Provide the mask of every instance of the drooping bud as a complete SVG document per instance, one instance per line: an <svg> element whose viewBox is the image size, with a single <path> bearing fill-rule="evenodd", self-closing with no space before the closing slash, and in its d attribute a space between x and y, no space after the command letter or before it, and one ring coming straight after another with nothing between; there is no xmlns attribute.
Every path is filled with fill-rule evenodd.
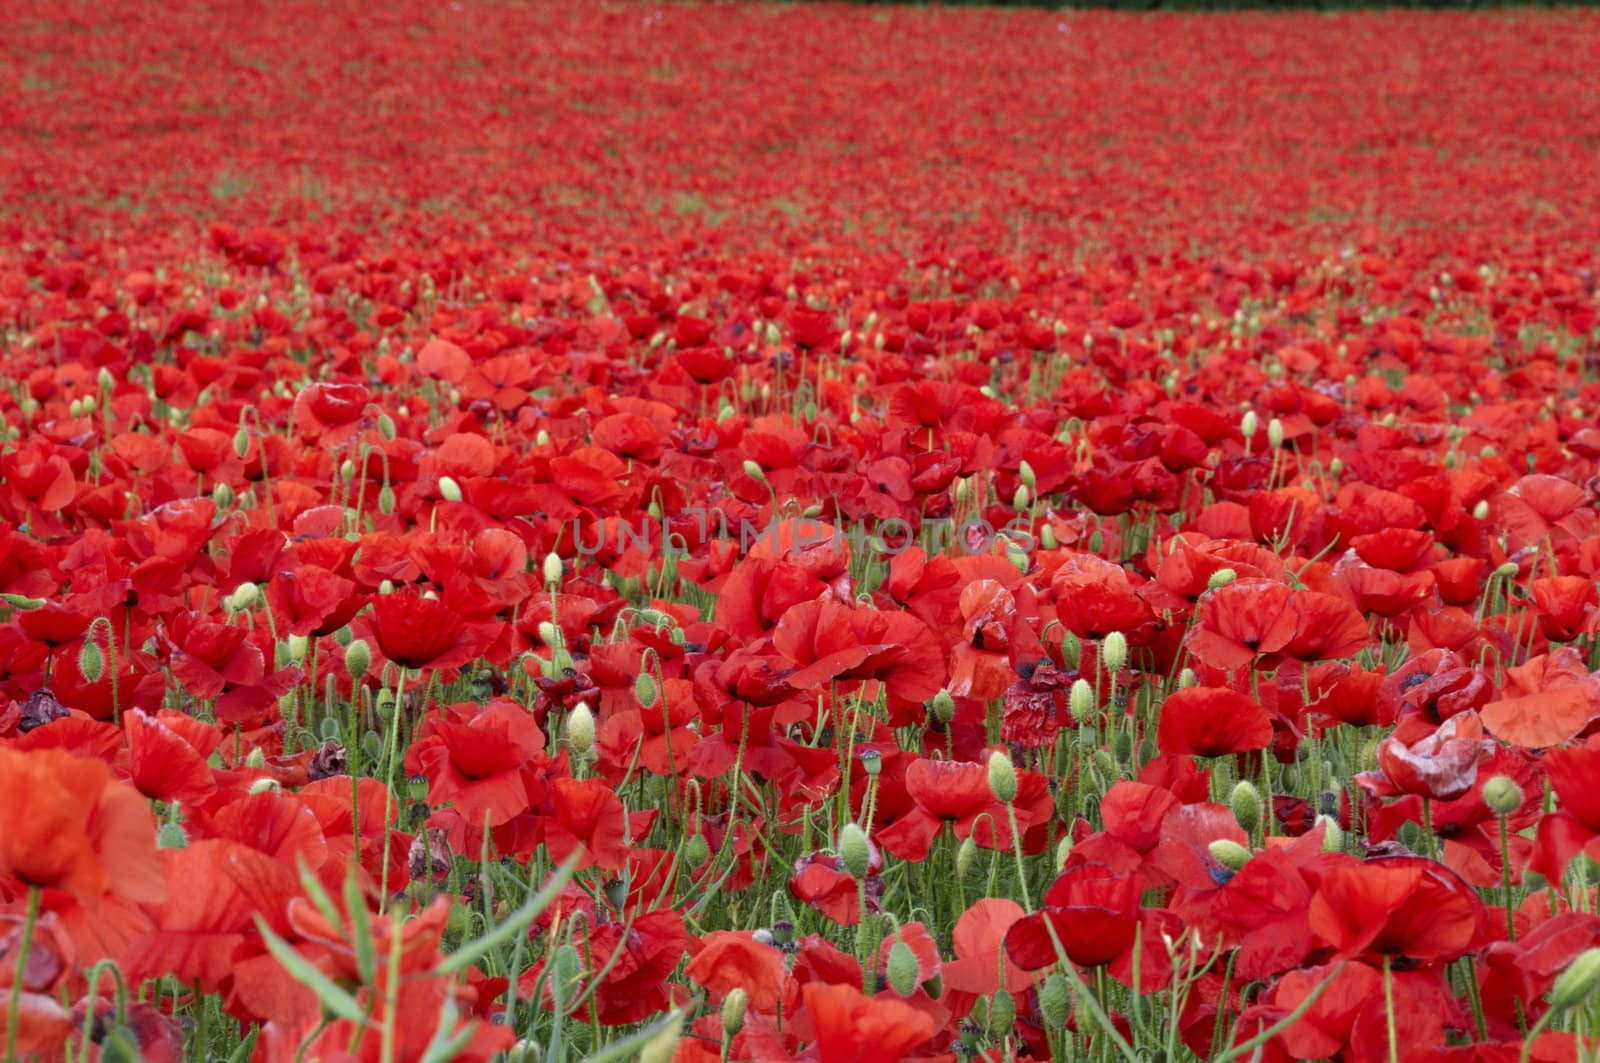
<svg viewBox="0 0 1600 1063"><path fill-rule="evenodd" d="M1600 947L1592 947L1582 953L1556 978L1550 993L1551 1010L1562 1013L1589 1000L1600 986Z"/></svg>
<svg viewBox="0 0 1600 1063"><path fill-rule="evenodd" d="M1122 632L1114 631L1105 636L1102 645L1102 661L1106 668L1114 674L1120 673L1126 665L1128 656L1128 645L1126 637Z"/></svg>
<svg viewBox="0 0 1600 1063"><path fill-rule="evenodd" d="M659 693L659 688L654 678L647 672L641 672L636 679L634 685L634 694L640 705L646 708L652 707L656 704Z"/></svg>
<svg viewBox="0 0 1600 1063"><path fill-rule="evenodd" d="M438 482L439 491L442 498L447 501L458 503L462 501L463 496L460 484L451 476L441 476Z"/></svg>
<svg viewBox="0 0 1600 1063"><path fill-rule="evenodd" d="M743 1029L749 1002L748 992L741 987L733 987L724 999L721 1011L721 1020L724 1036L730 1038L738 1035Z"/></svg>
<svg viewBox="0 0 1600 1063"><path fill-rule="evenodd" d="M581 754L586 754L593 747L596 736L595 720L587 704L580 702L569 712L566 724L568 738L574 750Z"/></svg>
<svg viewBox="0 0 1600 1063"><path fill-rule="evenodd" d="M1240 780L1232 790L1229 803L1238 826L1248 834L1253 834L1261 826L1263 809L1261 793L1249 780Z"/></svg>
<svg viewBox="0 0 1600 1063"><path fill-rule="evenodd" d="M1192 668L1185 667L1180 673L1178 681L1178 689L1189 689L1198 686L1198 677Z"/></svg>
<svg viewBox="0 0 1600 1063"><path fill-rule="evenodd" d="M211 497L219 509L228 509L233 505L236 496L232 487L225 482L217 482L212 489Z"/></svg>
<svg viewBox="0 0 1600 1063"><path fill-rule="evenodd" d="M91 638L85 641L78 655L78 668L80 675L91 683L95 683L99 681L103 673L104 665L104 657L95 640Z"/></svg>
<svg viewBox="0 0 1600 1063"><path fill-rule="evenodd" d="M764 485L768 483L767 475L760 465L760 464L750 459L743 460L743 470L746 476L753 480Z"/></svg>
<svg viewBox="0 0 1600 1063"><path fill-rule="evenodd" d="M1230 839L1223 838L1212 841L1208 847L1210 853L1223 867L1236 871L1241 870L1251 858L1252 854L1246 847Z"/></svg>
<svg viewBox="0 0 1600 1063"><path fill-rule="evenodd" d="M845 824L840 833L838 843L838 851L846 872L858 880L866 877L870 869L871 854L869 841L865 833L859 825L852 822Z"/></svg>
<svg viewBox="0 0 1600 1063"><path fill-rule="evenodd" d="M1055 971L1037 989L1037 997L1040 1015L1044 1020L1047 1028L1060 1028L1065 1026L1069 1017L1071 1005L1071 992L1066 976L1059 971Z"/></svg>
<svg viewBox="0 0 1600 1063"><path fill-rule="evenodd" d="M1516 812L1523 804L1525 796L1521 788L1509 776L1497 775L1486 781L1483 791L1484 803L1498 816L1508 816Z"/></svg>
<svg viewBox="0 0 1600 1063"><path fill-rule="evenodd" d="M1018 792L1018 781L1015 769L1010 757L1003 751L997 750L990 754L987 767L989 787L997 800L1006 804L1013 803Z"/></svg>
<svg viewBox="0 0 1600 1063"><path fill-rule="evenodd" d="M241 426L233 437L232 444L234 452L239 459L244 459L249 451L249 435L247 429Z"/></svg>
<svg viewBox="0 0 1600 1063"><path fill-rule="evenodd" d="M1214 572L1208 580L1208 589L1215 590L1234 582L1237 577L1236 571L1231 568L1223 568Z"/></svg>
<svg viewBox="0 0 1600 1063"><path fill-rule="evenodd" d="M1052 550L1057 549L1059 545L1059 541L1053 528L1048 523L1041 527L1039 535L1039 539L1041 547L1046 550Z"/></svg>
<svg viewBox="0 0 1600 1063"><path fill-rule="evenodd" d="M946 689L942 689L929 701L929 711L931 716L941 724L949 724L953 719L955 711L955 704L952 696Z"/></svg>
<svg viewBox="0 0 1600 1063"><path fill-rule="evenodd" d="M909 997L917 990L919 973L917 960L910 946L902 939L897 939L891 949L887 964L887 978L891 989L901 997Z"/></svg>
<svg viewBox="0 0 1600 1063"><path fill-rule="evenodd" d="M378 497L378 509L384 515L390 515L394 512L396 505L395 493L390 485L386 483L380 489Z"/></svg>
<svg viewBox="0 0 1600 1063"><path fill-rule="evenodd" d="M394 420L386 413L380 413L376 421L380 437L387 442L396 439L396 428Z"/></svg>
<svg viewBox="0 0 1600 1063"><path fill-rule="evenodd" d="M367 642L362 639L353 639L345 649L345 667L352 680L358 683L363 679L370 667L371 661L371 651Z"/></svg>

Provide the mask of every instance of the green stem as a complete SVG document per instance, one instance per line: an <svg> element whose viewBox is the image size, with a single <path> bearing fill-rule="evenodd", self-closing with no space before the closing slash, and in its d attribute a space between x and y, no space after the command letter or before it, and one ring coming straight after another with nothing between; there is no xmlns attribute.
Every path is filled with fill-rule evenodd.
<svg viewBox="0 0 1600 1063"><path fill-rule="evenodd" d="M42 890L34 885L30 890L27 910L18 948L10 997L6 1033L6 1061L17 1060L16 1047L20 1017L21 998L26 974L26 965L41 904Z"/></svg>
<svg viewBox="0 0 1600 1063"><path fill-rule="evenodd" d="M1397 1034L1395 1020L1392 979L1392 957L1386 953L1383 962L1383 982L1386 1013L1387 1046L1389 1063L1398 1063Z"/></svg>

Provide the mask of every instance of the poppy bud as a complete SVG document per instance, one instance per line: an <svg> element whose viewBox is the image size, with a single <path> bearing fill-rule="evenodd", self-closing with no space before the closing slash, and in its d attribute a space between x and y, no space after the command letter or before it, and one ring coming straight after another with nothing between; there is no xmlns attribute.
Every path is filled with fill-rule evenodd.
<svg viewBox="0 0 1600 1063"><path fill-rule="evenodd" d="M740 987L734 987L724 999L721 1011L721 1019L724 1036L730 1038L740 1033L744 1025L749 999L747 991Z"/></svg>
<svg viewBox="0 0 1600 1063"><path fill-rule="evenodd" d="M859 825L852 822L845 824L839 835L838 850L846 872L858 880L866 877L870 867L870 846L867 836Z"/></svg>
<svg viewBox="0 0 1600 1063"><path fill-rule="evenodd" d="M546 645L556 649L563 648L559 630L550 620L538 622L537 632L542 642Z"/></svg>
<svg viewBox="0 0 1600 1063"><path fill-rule="evenodd" d="M1082 646L1081 639L1074 633L1069 631L1064 635L1061 647L1064 668L1068 670L1076 669L1081 662Z"/></svg>
<svg viewBox="0 0 1600 1063"><path fill-rule="evenodd" d="M340 726L338 720L332 717L324 717L319 726L319 733L324 742L336 741L340 736Z"/></svg>
<svg viewBox="0 0 1600 1063"><path fill-rule="evenodd" d="M1210 853L1223 867L1236 871L1241 870L1250 859L1252 855L1249 849L1230 839L1223 838L1212 841L1208 847Z"/></svg>
<svg viewBox="0 0 1600 1063"><path fill-rule="evenodd" d="M676 1053L676 1048L681 1038L682 1032L681 1020L677 1019L674 1012L674 1020L660 1033L647 1042L640 1051L638 1058L639 1063L671 1063Z"/></svg>
<svg viewBox="0 0 1600 1063"><path fill-rule="evenodd" d="M585 754L593 747L595 740L595 721L592 713L585 703L581 702L569 712L567 720L567 735L573 749L580 754Z"/></svg>
<svg viewBox="0 0 1600 1063"><path fill-rule="evenodd" d="M1584 951L1555 979L1550 995L1551 1011L1562 1012L1587 1001L1600 986L1600 947L1593 947Z"/></svg>
<svg viewBox="0 0 1600 1063"><path fill-rule="evenodd" d="M1378 754L1381 741L1378 737L1372 737L1363 744L1359 751L1359 760L1360 770L1364 772L1377 771L1379 767Z"/></svg>
<svg viewBox="0 0 1600 1063"><path fill-rule="evenodd" d="M1066 863L1070 856L1073 846L1073 841L1070 835L1065 835L1058 844L1055 853L1055 865L1058 873L1065 868Z"/></svg>
<svg viewBox="0 0 1600 1063"><path fill-rule="evenodd" d="M252 782L248 789L249 794L254 795L276 792L281 790L281 786L277 780L269 777L263 777Z"/></svg>
<svg viewBox="0 0 1600 1063"><path fill-rule="evenodd" d="M1269 445L1275 448L1281 448L1284 441L1284 428L1282 423L1276 416L1269 420L1267 431Z"/></svg>
<svg viewBox="0 0 1600 1063"><path fill-rule="evenodd" d="M1003 751L997 750L990 754L987 767L989 787L997 800L1006 804L1013 803L1018 792L1018 782L1014 766L1009 756Z"/></svg>
<svg viewBox="0 0 1600 1063"><path fill-rule="evenodd" d="M746 476L753 480L764 485L768 483L767 475L759 464L753 460L745 459L743 462L743 470Z"/></svg>
<svg viewBox="0 0 1600 1063"><path fill-rule="evenodd" d="M685 850L685 856L691 867L697 868L711 857L709 844L703 834L694 834L688 839Z"/></svg>
<svg viewBox="0 0 1600 1063"><path fill-rule="evenodd" d="M1324 826L1325 830L1322 842L1322 851L1327 852L1341 851L1343 847L1344 837L1343 829L1339 825L1332 817L1325 815L1318 815L1316 822Z"/></svg>
<svg viewBox="0 0 1600 1063"><path fill-rule="evenodd" d="M1010 992L1002 988L995 993L990 1001L988 1029L991 1036L997 1040L1007 1037L1014 1026L1016 1018L1016 1001Z"/></svg>
<svg viewBox="0 0 1600 1063"><path fill-rule="evenodd" d="M386 595L394 593L396 589L396 585L392 579L385 578L381 580L378 586L378 593L382 595Z"/></svg>
<svg viewBox="0 0 1600 1063"><path fill-rule="evenodd" d="M974 866L978 856L977 844L970 835L961 842L956 855L956 866L958 877L966 878Z"/></svg>
<svg viewBox="0 0 1600 1063"><path fill-rule="evenodd" d="M1026 575L1030 567L1030 564L1027 553L1019 544L1009 537L1002 536L1001 541L1004 546L1007 560L1022 574Z"/></svg>
<svg viewBox="0 0 1600 1063"><path fill-rule="evenodd" d="M386 413L380 413L377 419L377 425L380 437L386 441L393 441L396 437L396 427L392 418Z"/></svg>
<svg viewBox="0 0 1600 1063"><path fill-rule="evenodd" d="M553 552L546 555L543 562L542 573L545 585L549 587L559 587L563 577L563 563L560 557Z"/></svg>
<svg viewBox="0 0 1600 1063"><path fill-rule="evenodd" d="M1240 421L1240 433L1248 441L1252 439L1257 432L1259 421L1258 416L1254 410L1247 410Z"/></svg>
<svg viewBox="0 0 1600 1063"><path fill-rule="evenodd" d="M541 428L536 435L534 442L535 446L541 448L549 446L552 440L547 430Z"/></svg>
<svg viewBox="0 0 1600 1063"><path fill-rule="evenodd" d="M647 672L642 672L636 679L634 685L634 694L640 705L647 708L654 706L658 700L659 688L654 678Z"/></svg>
<svg viewBox="0 0 1600 1063"><path fill-rule="evenodd" d="M543 1049L539 1042L533 1041L519 1041L513 1045L507 1054L508 1063L542 1063L543 1055Z"/></svg>
<svg viewBox="0 0 1600 1063"><path fill-rule="evenodd" d="M1494 570L1492 574L1496 577L1503 579L1510 579L1515 577L1518 573L1518 566L1516 562L1508 561L1503 563Z"/></svg>
<svg viewBox="0 0 1600 1063"><path fill-rule="evenodd" d="M1077 720L1082 721L1087 720L1096 714L1097 707L1094 689L1087 680L1080 678L1074 681L1070 689L1069 704L1071 715Z"/></svg>
<svg viewBox="0 0 1600 1063"><path fill-rule="evenodd" d="M84 399L80 398L74 398L69 404L68 411L70 417L75 419L83 417L87 408Z"/></svg>
<svg viewBox="0 0 1600 1063"><path fill-rule="evenodd" d="M1057 549L1059 545L1059 541L1053 529L1049 524L1045 524L1040 530L1039 540L1042 547L1047 550L1052 550Z"/></svg>
<svg viewBox="0 0 1600 1063"><path fill-rule="evenodd" d="M1039 1010L1047 1028L1057 1028L1064 1027L1068 1021L1071 1004L1070 988L1065 975L1057 971L1046 978L1037 991L1037 998Z"/></svg>
<svg viewBox="0 0 1600 1063"><path fill-rule="evenodd" d="M226 509L232 506L235 500L235 493L229 484L220 481L213 488L211 494L213 500L219 509Z"/></svg>
<svg viewBox="0 0 1600 1063"><path fill-rule="evenodd" d="M1344 468L1342 460L1336 456L1331 461L1328 467L1329 474L1336 479L1340 477Z"/></svg>
<svg viewBox="0 0 1600 1063"><path fill-rule="evenodd" d="M91 639L85 641L79 653L78 660L78 669L80 674L91 683L98 682L103 673L104 663L104 657L96 642Z"/></svg>
<svg viewBox="0 0 1600 1063"><path fill-rule="evenodd" d="M954 485L954 497L955 501L958 506L964 504L967 500L970 494L970 485L967 479L957 479Z"/></svg>
<svg viewBox="0 0 1600 1063"><path fill-rule="evenodd" d="M380 490L378 498L378 507L381 514L390 515L394 512L396 505L395 495L391 486L385 483Z"/></svg>
<svg viewBox="0 0 1600 1063"><path fill-rule="evenodd" d="M929 701L929 711L933 718L943 725L952 722L955 711L955 704L952 696L946 689L942 689Z"/></svg>
<svg viewBox="0 0 1600 1063"><path fill-rule="evenodd" d="M887 979L892 990L901 997L909 997L916 991L918 984L918 965L915 955L909 945L902 939L897 939L890 951L887 966Z"/></svg>
<svg viewBox="0 0 1600 1063"><path fill-rule="evenodd" d="M1247 780L1240 780L1232 790L1229 803L1235 819L1241 829L1251 835L1261 826L1263 809L1261 794L1253 784Z"/></svg>
<svg viewBox="0 0 1600 1063"><path fill-rule="evenodd" d="M1515 812L1522 806L1525 796L1520 787L1508 776L1498 775L1489 779L1484 785L1483 796L1486 805L1498 816L1508 816Z"/></svg>
<svg viewBox="0 0 1600 1063"><path fill-rule="evenodd" d="M286 641L288 653L290 660L297 664L304 661L309 649L309 640L307 636L290 634Z"/></svg>
<svg viewBox="0 0 1600 1063"><path fill-rule="evenodd" d="M1188 689L1198 686L1198 677L1192 668L1185 668L1181 671L1178 681L1178 689Z"/></svg>
<svg viewBox="0 0 1600 1063"><path fill-rule="evenodd" d="M1128 645L1126 637L1123 633L1114 631L1105 636L1102 645L1102 663L1114 674L1120 673L1126 665L1128 656Z"/></svg>
<svg viewBox="0 0 1600 1063"><path fill-rule="evenodd" d="M1030 495L1029 488L1024 484L1019 484L1013 496L1013 508L1019 512L1025 510L1028 506L1030 502Z"/></svg>
<svg viewBox="0 0 1600 1063"><path fill-rule="evenodd" d="M1480 500L1474 507L1472 511L1472 516L1477 520L1482 521L1488 518L1490 510L1489 504L1487 500Z"/></svg>
<svg viewBox="0 0 1600 1063"><path fill-rule="evenodd" d="M358 683L363 679L371 664L371 650L366 641L361 639L353 639L345 649L345 664L347 672L353 681Z"/></svg>
<svg viewBox="0 0 1600 1063"><path fill-rule="evenodd" d="M158 833L158 849L182 849L188 847L188 837L182 826L177 823L167 823L162 825Z"/></svg>
<svg viewBox="0 0 1600 1063"><path fill-rule="evenodd" d="M247 582L239 585L228 599L228 606L232 611L237 612L248 610L258 604L260 597L259 588L253 583Z"/></svg>
<svg viewBox="0 0 1600 1063"><path fill-rule="evenodd" d="M45 604L45 600L11 593L0 593L0 600L16 609L27 611L40 608Z"/></svg>
<svg viewBox="0 0 1600 1063"><path fill-rule="evenodd" d="M444 500L457 503L462 501L462 492L459 484L452 476L441 476L438 481L439 493Z"/></svg>
<svg viewBox="0 0 1600 1063"><path fill-rule="evenodd" d="M233 449L238 459L243 459L247 456L249 449L249 437L248 432L243 426L236 431L232 441Z"/></svg>
<svg viewBox="0 0 1600 1063"><path fill-rule="evenodd" d="M1019 466L1019 474L1021 482L1031 493L1036 487L1036 475L1034 469L1026 460L1022 460Z"/></svg>
<svg viewBox="0 0 1600 1063"><path fill-rule="evenodd" d="M1215 590L1234 582L1237 577L1236 570L1229 568L1223 568L1214 572L1208 580L1208 589Z"/></svg>

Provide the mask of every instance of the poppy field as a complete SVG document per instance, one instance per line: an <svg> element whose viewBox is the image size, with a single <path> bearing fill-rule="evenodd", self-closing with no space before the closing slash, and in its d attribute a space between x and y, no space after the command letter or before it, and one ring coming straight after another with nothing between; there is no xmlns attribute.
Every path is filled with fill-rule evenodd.
<svg viewBox="0 0 1600 1063"><path fill-rule="evenodd" d="M103 5L79 1L0 12L0 1059L408 1063L987 1060L1556 1063L1600 1058L1600 595L1600 18L1586 11L1192 15L613 2Z"/></svg>

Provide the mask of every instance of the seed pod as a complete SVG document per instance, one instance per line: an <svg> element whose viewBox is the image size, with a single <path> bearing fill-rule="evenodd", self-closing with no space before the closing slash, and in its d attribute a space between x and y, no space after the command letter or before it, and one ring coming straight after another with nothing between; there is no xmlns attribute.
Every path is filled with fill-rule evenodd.
<svg viewBox="0 0 1600 1063"><path fill-rule="evenodd" d="M869 841L865 833L859 825L852 822L845 825L839 834L838 851L847 873L858 880L866 877L869 871L871 858Z"/></svg>
<svg viewBox="0 0 1600 1063"><path fill-rule="evenodd" d="M1018 782L1015 769L1009 756L1003 751L997 750L990 754L988 762L988 780L989 786L996 799L1002 803L1009 804L1015 800L1018 792Z"/></svg>

